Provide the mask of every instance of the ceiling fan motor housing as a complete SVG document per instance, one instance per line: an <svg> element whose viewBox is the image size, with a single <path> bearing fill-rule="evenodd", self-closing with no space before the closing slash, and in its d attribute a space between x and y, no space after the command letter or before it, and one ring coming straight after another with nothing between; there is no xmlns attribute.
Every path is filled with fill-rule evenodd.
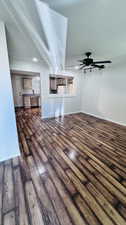
<svg viewBox="0 0 126 225"><path fill-rule="evenodd" d="M86 52L85 55L89 58L92 54L92 52Z"/></svg>
<svg viewBox="0 0 126 225"><path fill-rule="evenodd" d="M91 58L86 58L88 59L84 59L83 63L87 66L91 65L92 63L93 65L93 59Z"/></svg>

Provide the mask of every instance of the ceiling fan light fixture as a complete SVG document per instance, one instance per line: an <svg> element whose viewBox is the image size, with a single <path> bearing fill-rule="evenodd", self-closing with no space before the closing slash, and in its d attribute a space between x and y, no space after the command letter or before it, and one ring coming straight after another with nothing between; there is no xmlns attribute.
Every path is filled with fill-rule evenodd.
<svg viewBox="0 0 126 225"><path fill-rule="evenodd" d="M100 70L104 69L105 67L104 63L105 64L111 63L113 62L109 60L99 61L94 61L94 59L90 57L92 53L90 52L86 52L85 54L86 56L87 57L81 60L79 60L77 61L81 63L79 69L80 70L84 70L84 74L85 72L85 71L89 70L91 73L93 69L96 68ZM101 64L103 65L98 65Z"/></svg>
<svg viewBox="0 0 126 225"><path fill-rule="evenodd" d="M79 66L77 66L73 67L77 70L79 69Z"/></svg>

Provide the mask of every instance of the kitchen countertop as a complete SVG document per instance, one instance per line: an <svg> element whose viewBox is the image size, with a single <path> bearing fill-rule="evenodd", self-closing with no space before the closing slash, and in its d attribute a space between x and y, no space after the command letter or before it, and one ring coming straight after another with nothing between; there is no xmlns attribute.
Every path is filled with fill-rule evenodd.
<svg viewBox="0 0 126 225"><path fill-rule="evenodd" d="M23 96L36 97L40 97L40 94L24 94L21 96Z"/></svg>

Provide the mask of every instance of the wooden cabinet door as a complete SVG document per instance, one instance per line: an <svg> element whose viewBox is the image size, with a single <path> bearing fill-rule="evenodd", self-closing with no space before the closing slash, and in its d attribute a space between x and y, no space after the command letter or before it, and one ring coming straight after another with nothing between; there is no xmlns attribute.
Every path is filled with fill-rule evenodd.
<svg viewBox="0 0 126 225"><path fill-rule="evenodd" d="M31 107L38 107L39 105L39 97L37 96L38 97L34 96L36 97L31 97Z"/></svg>
<svg viewBox="0 0 126 225"><path fill-rule="evenodd" d="M31 90L32 88L32 79L28 78L24 78L23 81L23 86L25 90Z"/></svg>
<svg viewBox="0 0 126 225"><path fill-rule="evenodd" d="M54 78L55 79L51 78L50 81L50 89L53 90L57 90L57 86L56 79Z"/></svg>

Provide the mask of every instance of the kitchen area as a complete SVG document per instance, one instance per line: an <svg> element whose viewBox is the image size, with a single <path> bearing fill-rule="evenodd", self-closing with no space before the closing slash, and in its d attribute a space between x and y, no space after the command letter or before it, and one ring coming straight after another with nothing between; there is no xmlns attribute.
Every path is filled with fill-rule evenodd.
<svg viewBox="0 0 126 225"><path fill-rule="evenodd" d="M13 92L14 104L16 109L19 108L29 109L30 108L36 108L41 107L41 102L40 95L41 89L40 80L40 76L35 74L36 75L29 75L12 73L11 76L12 86Z"/></svg>

